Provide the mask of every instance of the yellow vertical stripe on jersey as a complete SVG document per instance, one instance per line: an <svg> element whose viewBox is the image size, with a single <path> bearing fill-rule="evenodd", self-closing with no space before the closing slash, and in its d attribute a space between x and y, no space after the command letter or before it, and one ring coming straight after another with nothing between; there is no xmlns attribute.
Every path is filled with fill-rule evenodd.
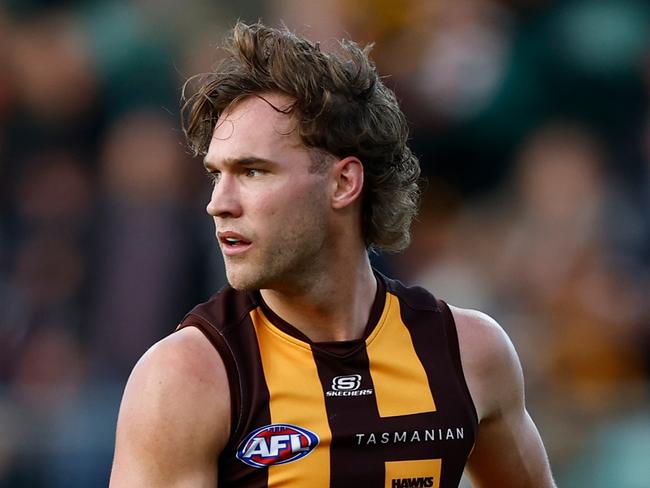
<svg viewBox="0 0 650 488"><path fill-rule="evenodd" d="M269 470L268 486L278 487L289 486L297 488L325 488L329 487L331 433L328 422L324 397L315 362L309 345L292 337L271 325L260 310L256 309L251 312L251 316L257 337L265 379L270 395L270 414L272 423L288 423L307 429L316 434L320 440L318 447L305 457L290 463L271 466Z"/></svg>
<svg viewBox="0 0 650 488"><path fill-rule="evenodd" d="M436 406L429 385L427 376L414 348L411 336L400 315L400 306L398 298L389 293L387 295L385 308L381 318L376 328L366 341L366 348L369 359L370 371L374 386L378 410L381 417L388 417L436 411Z"/></svg>
<svg viewBox="0 0 650 488"><path fill-rule="evenodd" d="M429 459L425 460L420 460L398 461L385 462L385 487L389 488L414 486L423 487L439 488L440 484L441 464L441 459Z"/></svg>

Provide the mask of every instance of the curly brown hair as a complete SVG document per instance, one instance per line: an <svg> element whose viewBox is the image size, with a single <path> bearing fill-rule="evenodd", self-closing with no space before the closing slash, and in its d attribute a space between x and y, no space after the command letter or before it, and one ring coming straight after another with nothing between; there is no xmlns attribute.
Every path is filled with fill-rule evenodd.
<svg viewBox="0 0 650 488"><path fill-rule="evenodd" d="M362 162L365 176L362 220L364 240L367 248L388 251L402 251L410 242L410 225L418 209L420 164L407 145L408 125L393 92L383 84L373 63L368 56L371 46L361 49L355 42L343 40L337 52L324 53L318 44L297 36L286 29L274 29L261 24L247 25L239 21L230 32L224 46L226 56L214 72L192 78L183 86L183 129L195 155L206 153L215 126L221 114L244 97L270 92L281 92L295 101L284 111L296 117L299 133L305 146L314 149L314 162L322 164L324 151L339 158L355 156ZM198 86L191 95L186 95L189 86L198 81Z"/></svg>

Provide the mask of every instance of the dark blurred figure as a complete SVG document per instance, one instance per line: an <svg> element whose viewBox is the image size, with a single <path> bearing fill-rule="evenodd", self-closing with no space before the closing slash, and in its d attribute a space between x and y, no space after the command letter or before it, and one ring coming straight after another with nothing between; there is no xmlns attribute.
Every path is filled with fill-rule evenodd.
<svg viewBox="0 0 650 488"><path fill-rule="evenodd" d="M181 318L183 307L196 290L188 272L192 262L192 219L186 212L186 177L183 153L169 118L152 111L138 111L126 114L115 122L108 134L102 153L102 170L103 192L98 233L96 292L93 325L93 355L99 359L100 374L123 382L137 359L154 342L171 331L175 324L170 322L171 317Z"/></svg>
<svg viewBox="0 0 650 488"><path fill-rule="evenodd" d="M4 392L12 397L16 409L11 409L11 422L20 427L19 437L8 436L7 454L14 462L7 465L9 479L19 486L23 484L40 486L47 478L41 469L49 455L47 440L53 416L78 401L82 386L87 377L86 355L83 348L83 338L87 330L86 311L89 262L88 242L93 204L90 175L75 152L65 149L46 148L26 157L18 167L16 184L10 196L6 225L10 232L6 248L8 259L6 263L1 305L0 332L0 373L6 388Z"/></svg>

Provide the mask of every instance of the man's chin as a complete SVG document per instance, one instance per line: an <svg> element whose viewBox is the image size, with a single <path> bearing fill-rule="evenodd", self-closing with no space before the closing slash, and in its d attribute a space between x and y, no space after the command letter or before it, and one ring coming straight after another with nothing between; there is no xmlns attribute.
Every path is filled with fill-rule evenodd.
<svg viewBox="0 0 650 488"><path fill-rule="evenodd" d="M227 279L230 286L235 289L241 291L254 291L263 288L263 282L260 278L262 277L244 276L237 273L227 273Z"/></svg>
<svg viewBox="0 0 650 488"><path fill-rule="evenodd" d="M229 285L234 289L240 291L256 291L260 289L260 287L245 283L241 283L229 281Z"/></svg>
<svg viewBox="0 0 650 488"><path fill-rule="evenodd" d="M255 289L256 288L252 287L250 283L245 281L234 279L228 278L228 282L230 286L231 287L236 290L243 291L251 291Z"/></svg>

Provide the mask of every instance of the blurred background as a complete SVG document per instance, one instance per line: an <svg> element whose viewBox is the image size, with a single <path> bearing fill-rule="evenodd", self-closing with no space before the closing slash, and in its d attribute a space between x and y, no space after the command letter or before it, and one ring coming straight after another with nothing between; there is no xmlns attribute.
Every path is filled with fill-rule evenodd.
<svg viewBox="0 0 650 488"><path fill-rule="evenodd" d="M200 162L189 157L179 126L180 86L191 75L209 70L220 58L215 47L237 19L286 26L327 46L342 36L375 45L373 56L387 84L396 91L411 123L413 145L428 181L411 248L404 254L373 256L379 269L408 283L419 283L453 304L481 309L496 318L509 333L521 357L527 383L527 404L544 438L559 487L647 488L650 472L650 4L645 0L240 0L236 2L208 0L4 0L0 5L0 487L98 487L108 485L118 407L124 384L134 363L151 344L170 333L188 310L223 286L224 273L211 222L204 210L211 189Z"/></svg>

